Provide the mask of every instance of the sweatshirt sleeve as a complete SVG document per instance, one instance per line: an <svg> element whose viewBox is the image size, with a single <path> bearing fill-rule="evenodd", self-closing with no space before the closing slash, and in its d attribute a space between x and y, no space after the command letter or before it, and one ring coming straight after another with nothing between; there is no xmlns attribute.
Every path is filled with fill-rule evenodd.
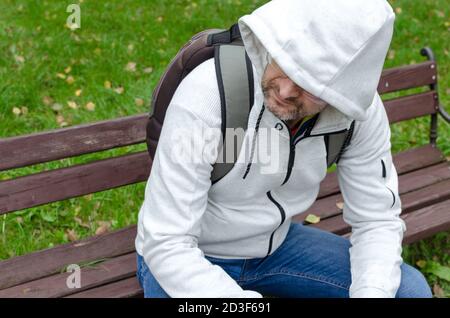
<svg viewBox="0 0 450 318"><path fill-rule="evenodd" d="M401 258L403 233L406 229L404 222L400 217L401 211L401 203L398 191L398 175L392 160L390 139L391 135L388 118L381 98L376 94L374 103L369 109L368 120L361 122L356 122L353 137L350 144L342 156L337 166L337 174L340 187L344 200L343 218L352 227L350 255L352 283L350 289L350 297L364 297L373 298L377 297L394 298L400 285L402 257Z"/></svg>
<svg viewBox="0 0 450 318"><path fill-rule="evenodd" d="M174 298L219 297L262 297L259 293L252 291L245 291L220 266L214 265L206 259L198 246L198 238L201 232L200 223L206 209L212 166L215 161L214 149L219 144L220 130L212 129L185 106L181 107L172 103L168 108L151 171L146 187L144 203L141 208L144 237L143 256L153 275L168 295Z"/></svg>

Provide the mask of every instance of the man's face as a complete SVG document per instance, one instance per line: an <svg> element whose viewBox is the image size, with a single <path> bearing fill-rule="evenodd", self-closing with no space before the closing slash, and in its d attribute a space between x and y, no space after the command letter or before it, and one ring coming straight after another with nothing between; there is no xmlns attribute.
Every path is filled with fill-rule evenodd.
<svg viewBox="0 0 450 318"><path fill-rule="evenodd" d="M265 104L270 111L281 120L290 121L298 120L307 116L315 115L324 109L329 104L308 93L292 81L287 76L272 59L267 66L262 79L262 89L264 94Z"/></svg>

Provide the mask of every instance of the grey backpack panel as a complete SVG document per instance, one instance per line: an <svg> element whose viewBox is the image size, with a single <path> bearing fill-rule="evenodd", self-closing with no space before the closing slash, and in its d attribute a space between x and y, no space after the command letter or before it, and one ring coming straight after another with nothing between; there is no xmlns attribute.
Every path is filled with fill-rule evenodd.
<svg viewBox="0 0 450 318"><path fill-rule="evenodd" d="M215 183L227 174L233 167L238 158L243 140L235 140L234 130L240 129L247 130L248 120L253 101L253 86L252 69L247 67L250 62L243 45L238 43L216 46L215 60L216 64L216 71L221 98L222 114L222 136L223 138L218 158L218 162L215 163L212 173L212 182Z"/></svg>

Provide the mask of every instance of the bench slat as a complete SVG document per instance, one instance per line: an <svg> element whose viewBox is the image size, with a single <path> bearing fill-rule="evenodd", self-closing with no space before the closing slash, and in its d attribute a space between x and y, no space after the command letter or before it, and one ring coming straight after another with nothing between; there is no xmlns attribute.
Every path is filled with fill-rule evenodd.
<svg viewBox="0 0 450 318"><path fill-rule="evenodd" d="M136 226L131 226L126 228L99 236L94 236L90 238L44 250L9 259L0 262L0 290L57 273L68 265L118 256L134 251L134 242L136 235Z"/></svg>
<svg viewBox="0 0 450 318"><path fill-rule="evenodd" d="M72 273L65 272L22 284L6 289L0 290L0 298L52 298L61 297L83 291L88 289L134 276L136 272L136 252L120 256L93 266L81 268L81 288L77 289L69 288L66 283L67 279Z"/></svg>
<svg viewBox="0 0 450 318"><path fill-rule="evenodd" d="M118 157L95 161L94 162L65 168L48 171L36 174L0 182L0 215L7 213L80 196L136 183L142 182L147 180L151 169L151 161L147 151L136 153Z"/></svg>
<svg viewBox="0 0 450 318"><path fill-rule="evenodd" d="M16 137L0 139L0 171L9 169L22 167L95 152L141 143L145 141L146 133L146 125L149 114L142 114L133 116L126 117L55 130L35 134Z"/></svg>
<svg viewBox="0 0 450 318"><path fill-rule="evenodd" d="M450 179L410 192L401 194L402 209L402 213L406 213L446 200L450 198ZM339 194L334 196L324 199L322 204L314 206L314 208L308 209L306 212L300 213L292 219L296 222L303 222L308 214L313 214L320 217L323 222L328 219L342 214L342 211L336 205L337 202L343 202L342 195ZM318 209L322 207L322 211Z"/></svg>
<svg viewBox="0 0 450 318"><path fill-rule="evenodd" d="M407 231L402 244L409 244L433 235L439 232L450 229L450 200L446 200L430 206L411 212L401 215L402 219L404 219L407 227ZM307 225L319 228L323 230L330 231L340 235L348 236L350 231L350 226L343 221L342 213L340 215L330 218L316 224Z"/></svg>
<svg viewBox="0 0 450 318"><path fill-rule="evenodd" d="M418 87L434 84L437 82L437 76L436 63L433 61L428 61L418 64L410 65L387 69L383 71L378 87L378 92L381 94L392 92L400 90Z"/></svg>
<svg viewBox="0 0 450 318"><path fill-rule="evenodd" d="M143 296L143 292L136 277L132 277L120 281L108 284L98 287L87 290L82 292L67 296L67 298L135 298L139 298Z"/></svg>
<svg viewBox="0 0 450 318"><path fill-rule="evenodd" d="M402 121L416 118L431 114L437 113L438 109L438 102L437 95L435 91L429 91L429 92L411 95L409 96L401 97L385 101L384 102L388 117L391 124Z"/></svg>
<svg viewBox="0 0 450 318"><path fill-rule="evenodd" d="M429 145L422 146L404 151L393 156L394 164L399 175L436 164L445 161L445 158L440 150L428 144ZM321 198L338 193L339 189L336 172L332 172L327 174L326 178L321 182L318 198Z"/></svg>

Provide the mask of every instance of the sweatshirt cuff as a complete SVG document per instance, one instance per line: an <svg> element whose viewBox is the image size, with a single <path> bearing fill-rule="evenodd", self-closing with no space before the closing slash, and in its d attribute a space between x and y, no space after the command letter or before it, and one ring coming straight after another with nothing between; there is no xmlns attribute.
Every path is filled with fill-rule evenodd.
<svg viewBox="0 0 450 318"><path fill-rule="evenodd" d="M383 290L378 288L369 287L365 287L357 290L350 295L351 298L391 298L388 294L388 293Z"/></svg>

